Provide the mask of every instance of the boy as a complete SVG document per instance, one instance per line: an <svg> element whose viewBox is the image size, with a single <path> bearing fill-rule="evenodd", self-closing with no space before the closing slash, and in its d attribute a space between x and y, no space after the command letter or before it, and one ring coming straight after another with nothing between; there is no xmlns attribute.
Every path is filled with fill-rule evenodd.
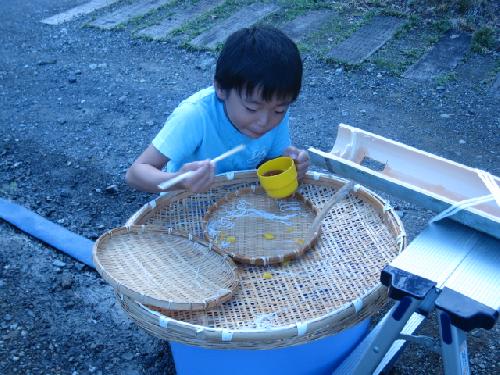
<svg viewBox="0 0 500 375"><path fill-rule="evenodd" d="M129 185L143 191L160 192L158 185L186 171L195 171L192 175L169 189L184 189L194 192L202 192L209 189L216 173L238 170L254 169L264 161L283 155L292 157L295 161L299 178L304 176L310 164L307 152L291 146L288 126L289 118L288 107L296 99L301 89L302 71L302 61L295 43L279 30L268 26L258 26L242 29L229 36L218 58L213 87L201 90L182 102L168 118L163 128L148 147L135 161L127 171L126 178ZM209 160L241 144L245 145L245 149L215 164ZM167 165L166 171L161 171Z"/></svg>

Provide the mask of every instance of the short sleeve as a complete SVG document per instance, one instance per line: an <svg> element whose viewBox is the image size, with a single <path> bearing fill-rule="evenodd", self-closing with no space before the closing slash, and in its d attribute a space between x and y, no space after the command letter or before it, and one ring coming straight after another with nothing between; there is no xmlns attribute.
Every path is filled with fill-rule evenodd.
<svg viewBox="0 0 500 375"><path fill-rule="evenodd" d="M182 160L193 154L200 144L203 134L203 117L199 108L191 103L184 103L175 109L173 113L169 116L161 130L153 140L152 144L158 151L171 160Z"/></svg>

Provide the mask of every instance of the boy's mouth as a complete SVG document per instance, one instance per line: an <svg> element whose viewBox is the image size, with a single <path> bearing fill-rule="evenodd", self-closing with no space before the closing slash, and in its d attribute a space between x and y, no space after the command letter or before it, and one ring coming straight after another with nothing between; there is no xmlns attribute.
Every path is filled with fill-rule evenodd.
<svg viewBox="0 0 500 375"><path fill-rule="evenodd" d="M261 132L256 132L251 130L247 130L247 135L251 137L252 138L259 138L265 133Z"/></svg>

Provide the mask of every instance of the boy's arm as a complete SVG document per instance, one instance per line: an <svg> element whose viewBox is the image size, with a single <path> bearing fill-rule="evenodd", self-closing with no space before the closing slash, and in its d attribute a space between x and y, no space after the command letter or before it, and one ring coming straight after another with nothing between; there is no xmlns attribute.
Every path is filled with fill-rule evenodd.
<svg viewBox="0 0 500 375"><path fill-rule="evenodd" d="M185 164L178 173L170 173L162 171L169 159L162 154L151 144L134 162L127 171L126 176L127 183L138 190L154 193L164 191L158 188L159 184L182 173L190 170L195 172L191 177L186 179L166 190L183 189L194 192L200 192L208 190L213 181L214 175L214 165L208 160L194 162Z"/></svg>
<svg viewBox="0 0 500 375"><path fill-rule="evenodd" d="M161 171L163 168L169 160L169 159L162 154L153 146L149 145L146 149L134 162L128 169L125 177L128 184L138 190L155 193L161 191L158 187L159 184L174 176L174 174Z"/></svg>

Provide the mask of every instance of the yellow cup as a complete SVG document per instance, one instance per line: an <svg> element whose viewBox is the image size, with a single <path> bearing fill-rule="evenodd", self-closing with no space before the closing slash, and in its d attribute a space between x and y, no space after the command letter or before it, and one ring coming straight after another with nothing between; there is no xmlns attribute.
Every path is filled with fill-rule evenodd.
<svg viewBox="0 0 500 375"><path fill-rule="evenodd" d="M261 185L270 197L279 199L287 197L293 194L296 190L298 186L297 173L293 159L289 157L279 157L268 161L261 165L257 170L258 177Z"/></svg>

